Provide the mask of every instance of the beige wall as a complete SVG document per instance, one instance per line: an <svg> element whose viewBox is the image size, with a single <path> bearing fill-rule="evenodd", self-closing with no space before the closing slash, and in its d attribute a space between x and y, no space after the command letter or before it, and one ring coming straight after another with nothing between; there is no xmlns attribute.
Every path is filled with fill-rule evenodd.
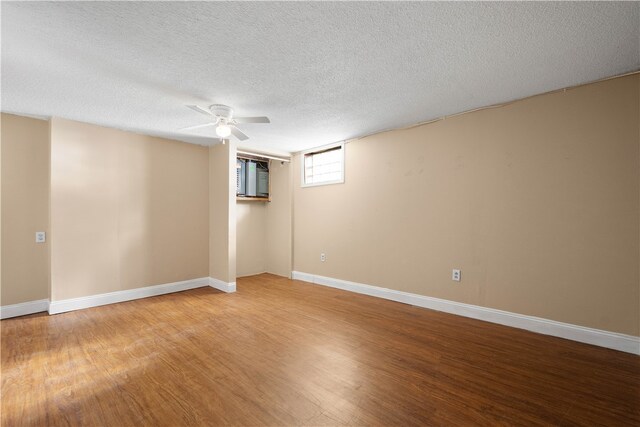
<svg viewBox="0 0 640 427"><path fill-rule="evenodd" d="M51 300L59 300L191 279L208 276L208 148L55 118L51 123Z"/></svg>
<svg viewBox="0 0 640 427"><path fill-rule="evenodd" d="M266 206L266 272L282 276L290 277L292 266L292 168L291 163L271 161L270 168L271 201Z"/></svg>
<svg viewBox="0 0 640 427"><path fill-rule="evenodd" d="M2 305L47 298L59 300L208 276L232 283L237 275L249 275L268 271L288 277L291 267L291 167L274 162L272 176L272 203L235 203L235 181L229 178L229 160L235 158L235 146L227 144L206 148L56 118L51 121L51 143L49 122L3 114L2 147L5 153L2 172L2 198L7 208L3 213L3 237L4 256L1 264L9 266L3 276ZM33 235L36 230L49 232L47 244L36 246ZM50 149L53 154L51 159L52 231L48 229L50 188L49 179ZM51 287L49 291L49 243L53 243ZM239 232L235 236L235 218ZM233 217L234 227L228 226Z"/></svg>
<svg viewBox="0 0 640 427"><path fill-rule="evenodd" d="M209 276L226 283L233 283L236 279L236 155L236 145L232 140L224 144L217 144L209 147L209 222L210 226L209 245Z"/></svg>
<svg viewBox="0 0 640 427"><path fill-rule="evenodd" d="M290 277L292 262L292 216L291 163L271 160L270 165L270 202L237 201L237 273L238 277L253 275L266 272L286 277Z"/></svg>
<svg viewBox="0 0 640 427"><path fill-rule="evenodd" d="M49 243L35 244L35 231L49 231L49 123L45 121L2 113L1 118L1 148L2 152L1 177L1 199L2 213L1 240L2 244L0 305L8 305L48 298L48 271Z"/></svg>
<svg viewBox="0 0 640 427"><path fill-rule="evenodd" d="M266 203L262 202L248 201L238 201L236 206L237 246L236 244L237 276L240 277L258 274L266 271L267 245L266 247L267 208Z"/></svg>
<svg viewBox="0 0 640 427"><path fill-rule="evenodd" d="M349 143L346 147L346 179L345 184L300 188L300 156L296 156L294 175L294 270L504 310L626 334L640 335L639 220L640 167L639 136L639 76L635 75L523 100L504 107L471 113L414 128L383 133ZM451 269L462 269L462 282L451 281ZM318 261L320 252L328 254L325 263Z"/></svg>

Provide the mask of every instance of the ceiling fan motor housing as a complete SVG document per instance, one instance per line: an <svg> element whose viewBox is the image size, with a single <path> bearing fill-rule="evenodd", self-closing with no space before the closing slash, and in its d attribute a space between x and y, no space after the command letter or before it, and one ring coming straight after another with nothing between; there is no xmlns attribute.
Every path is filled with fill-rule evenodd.
<svg viewBox="0 0 640 427"><path fill-rule="evenodd" d="M209 106L209 109L213 115L222 119L226 122L231 121L233 114L233 109L228 106L219 104L214 104Z"/></svg>

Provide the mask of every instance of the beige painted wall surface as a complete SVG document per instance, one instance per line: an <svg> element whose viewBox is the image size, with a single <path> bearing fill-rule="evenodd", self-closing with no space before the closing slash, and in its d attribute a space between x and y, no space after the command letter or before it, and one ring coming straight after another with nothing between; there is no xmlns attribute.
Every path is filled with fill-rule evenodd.
<svg viewBox="0 0 640 427"><path fill-rule="evenodd" d="M49 124L47 121L1 113L1 139L2 161L1 167L2 245L2 276L0 296L0 305L8 305L48 298L48 269L49 243L35 244L35 231L49 231Z"/></svg>
<svg viewBox="0 0 640 427"><path fill-rule="evenodd" d="M294 270L462 302L632 335L640 335L639 161L639 76L635 75L523 100L500 108L471 113L415 128L382 133L346 145L346 184L300 188L300 156L296 156L294 175ZM450 279L453 267L463 270L460 284ZM320 263L319 253L326 252L328 261Z"/></svg>
<svg viewBox="0 0 640 427"><path fill-rule="evenodd" d="M234 283L236 279L236 204L235 196L236 192L236 146L233 141L229 141L225 144L217 144L209 147L209 222L210 226L209 247L209 276L227 283Z"/></svg>
<svg viewBox="0 0 640 427"><path fill-rule="evenodd" d="M267 227L266 218L266 208L265 203L248 201L238 201L236 205L236 209L237 223L236 221L237 244L236 248L237 272L238 277L248 276L266 272L266 258L267 254L266 239Z"/></svg>
<svg viewBox="0 0 640 427"><path fill-rule="evenodd" d="M292 215L291 168L290 163L283 163L276 161L270 161L270 183L271 201L267 203L247 201L238 201L236 205L237 225L237 276L242 277L267 272L290 278L292 251L292 227Z"/></svg>
<svg viewBox="0 0 640 427"><path fill-rule="evenodd" d="M290 277L292 265L292 168L291 163L282 163L278 161L271 161L270 168L271 201L266 206L266 272L286 277Z"/></svg>
<svg viewBox="0 0 640 427"><path fill-rule="evenodd" d="M58 300L186 280L208 276L208 150L204 147L55 118L51 125L51 298Z"/></svg>

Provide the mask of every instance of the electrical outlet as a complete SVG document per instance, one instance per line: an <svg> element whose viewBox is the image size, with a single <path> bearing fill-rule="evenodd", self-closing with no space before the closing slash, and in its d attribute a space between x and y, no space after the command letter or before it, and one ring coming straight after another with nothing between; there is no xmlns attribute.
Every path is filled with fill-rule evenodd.
<svg viewBox="0 0 640 427"><path fill-rule="evenodd" d="M321 253L320 256L320 260L321 262L325 262L326 261L326 257L325 253Z"/></svg>
<svg viewBox="0 0 640 427"><path fill-rule="evenodd" d="M452 280L455 281L461 281L461 270L457 269L453 269L452 272Z"/></svg>
<svg viewBox="0 0 640 427"><path fill-rule="evenodd" d="M40 231L35 233L35 242L38 243L44 243L46 240L46 234L44 231Z"/></svg>

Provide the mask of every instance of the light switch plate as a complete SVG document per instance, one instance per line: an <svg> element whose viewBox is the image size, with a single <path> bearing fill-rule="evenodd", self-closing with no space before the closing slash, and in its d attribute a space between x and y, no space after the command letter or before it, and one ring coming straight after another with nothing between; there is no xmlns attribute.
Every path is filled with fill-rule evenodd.
<svg viewBox="0 0 640 427"><path fill-rule="evenodd" d="M40 231L35 233L35 239L36 243L44 243L46 240L46 234L44 231Z"/></svg>

